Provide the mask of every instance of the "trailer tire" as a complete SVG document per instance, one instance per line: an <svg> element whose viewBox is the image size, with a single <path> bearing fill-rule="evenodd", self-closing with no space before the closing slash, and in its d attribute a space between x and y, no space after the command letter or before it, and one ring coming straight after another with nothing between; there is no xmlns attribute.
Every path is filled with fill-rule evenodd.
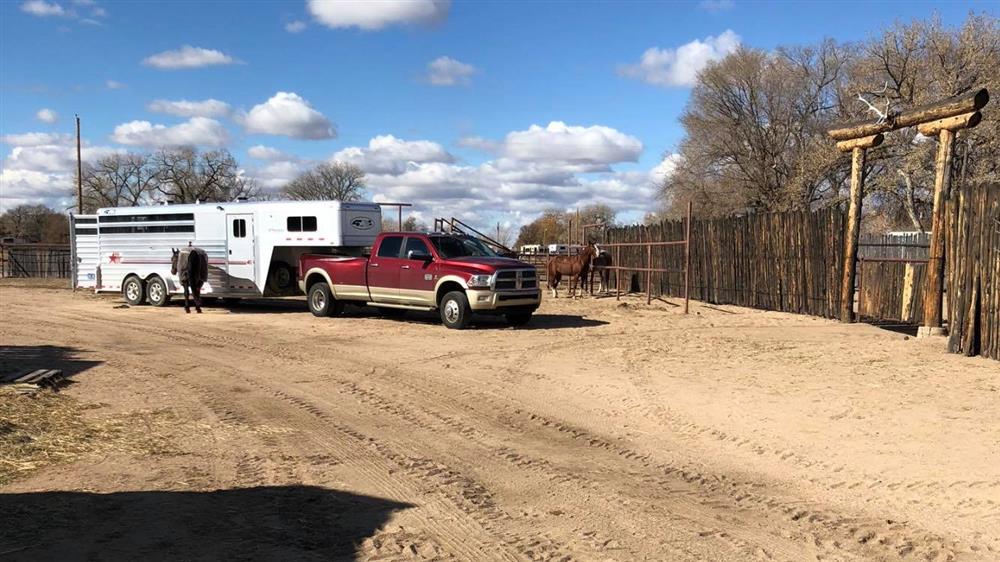
<svg viewBox="0 0 1000 562"><path fill-rule="evenodd" d="M326 282L316 282L309 290L307 301L310 312L315 316L320 317L326 317L337 316L343 311L343 303L333 297L332 293L329 286Z"/></svg>
<svg viewBox="0 0 1000 562"><path fill-rule="evenodd" d="M462 291L453 291L446 294L442 299L439 305L440 315L443 325L450 329L463 329L468 325L471 314L471 309L466 294Z"/></svg>
<svg viewBox="0 0 1000 562"><path fill-rule="evenodd" d="M171 297L169 293L165 282L158 276L153 276L146 282L146 296L149 304L156 307L163 307L169 303Z"/></svg>
<svg viewBox="0 0 1000 562"><path fill-rule="evenodd" d="M135 306L142 305L145 301L145 285L138 276L132 275L125 279L122 286L122 295L124 300L131 306Z"/></svg>
<svg viewBox="0 0 1000 562"><path fill-rule="evenodd" d="M271 262L268 274L267 283L267 288L273 293L284 293L289 291L295 283L295 273L287 263L279 261Z"/></svg>

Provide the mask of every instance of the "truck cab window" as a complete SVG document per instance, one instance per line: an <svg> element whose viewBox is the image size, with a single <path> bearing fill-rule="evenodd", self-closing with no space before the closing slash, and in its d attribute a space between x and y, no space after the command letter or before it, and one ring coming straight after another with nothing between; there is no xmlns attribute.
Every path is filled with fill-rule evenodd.
<svg viewBox="0 0 1000 562"><path fill-rule="evenodd" d="M431 254L427 246L421 238L407 237L405 248L403 252L404 257L408 256L411 251L421 254L427 255Z"/></svg>
<svg viewBox="0 0 1000 562"><path fill-rule="evenodd" d="M383 238L378 250L377 255L379 257L387 257L398 258L402 244L403 238L400 236L391 236Z"/></svg>

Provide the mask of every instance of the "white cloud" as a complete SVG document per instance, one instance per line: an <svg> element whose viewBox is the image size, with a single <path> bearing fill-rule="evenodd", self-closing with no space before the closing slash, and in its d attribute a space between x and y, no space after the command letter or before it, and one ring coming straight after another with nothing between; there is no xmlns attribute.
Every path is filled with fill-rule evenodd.
<svg viewBox="0 0 1000 562"><path fill-rule="evenodd" d="M105 84L108 89L113 90L122 89L126 87L126 84L113 80L107 80Z"/></svg>
<svg viewBox="0 0 1000 562"><path fill-rule="evenodd" d="M447 17L450 7L450 0L383 0L379 1L361 0L309 0L307 5L309 11L317 22L332 28L342 28L355 27L365 30L378 30L390 25L398 24L402 25L418 23L428 24L442 21Z"/></svg>
<svg viewBox="0 0 1000 562"><path fill-rule="evenodd" d="M716 37L708 36L704 41L696 39L675 49L661 49L653 47L645 51L638 63L619 66L619 73L623 76L639 79L651 84L666 87L681 87L694 85L699 72L711 62L720 60L738 49L741 39L733 30L727 30Z"/></svg>
<svg viewBox="0 0 1000 562"><path fill-rule="evenodd" d="M247 154L252 158L259 160L272 161L277 161L281 160L290 161L298 161L298 158L274 148L262 145L256 145L247 149Z"/></svg>
<svg viewBox="0 0 1000 562"><path fill-rule="evenodd" d="M370 140L367 147L349 147L335 153L330 159L355 164L367 173L384 174L401 174L411 163L451 163L455 159L440 144L426 140L408 141L389 135L379 135Z"/></svg>
<svg viewBox="0 0 1000 562"><path fill-rule="evenodd" d="M429 63L428 62L426 79L430 84L438 86L469 85L471 78L478 70L472 65L461 62L446 56L442 56Z"/></svg>
<svg viewBox="0 0 1000 562"><path fill-rule="evenodd" d="M158 99L149 103L147 107L150 111L157 113L164 113L184 117L219 117L228 115L230 111L230 106L226 103L212 98L200 101L180 100L168 100Z"/></svg>
<svg viewBox="0 0 1000 562"><path fill-rule="evenodd" d="M459 147L474 149L493 154L499 152L502 144L496 140L484 138L480 136L470 135L472 136L464 136L458 139L456 143Z"/></svg>
<svg viewBox="0 0 1000 562"><path fill-rule="evenodd" d="M534 124L525 131L515 131L508 133L502 144L502 153L509 158L526 161L554 161L572 163L600 165L606 165L619 162L636 161L641 153L643 146L639 140L609 127L595 125L587 127L567 125L559 121L552 121L544 128Z"/></svg>
<svg viewBox="0 0 1000 562"><path fill-rule="evenodd" d="M266 102L255 106L240 118L247 132L288 136L294 138L312 140L334 138L336 134L334 125L321 113L313 108L306 100L294 93L288 92L278 92Z"/></svg>
<svg viewBox="0 0 1000 562"><path fill-rule="evenodd" d="M299 33L304 30L308 26L304 21L297 20L286 23L284 27L287 32L291 33Z"/></svg>
<svg viewBox="0 0 1000 562"><path fill-rule="evenodd" d="M142 61L144 65L164 70L186 69L217 65L231 65L239 62L231 56L217 50L185 45L179 49L171 51L166 51L149 56Z"/></svg>
<svg viewBox="0 0 1000 562"><path fill-rule="evenodd" d="M654 185L658 186L662 183L664 179L673 174L681 160L681 155L672 153L665 156L657 166L650 171L650 180Z"/></svg>
<svg viewBox="0 0 1000 562"><path fill-rule="evenodd" d="M46 108L44 108L39 110L36 114L36 118L40 121L50 124L55 123L58 119L57 113L53 110Z"/></svg>
<svg viewBox="0 0 1000 562"><path fill-rule="evenodd" d="M147 121L133 121L119 125L115 128L111 138L116 142L125 145L150 147L191 145L198 146L222 146L228 143L229 139L228 131L216 120L204 117L194 117L183 123L172 126L167 126L159 124L154 125Z"/></svg>
<svg viewBox="0 0 1000 562"><path fill-rule="evenodd" d="M75 138L64 134L36 133L24 133L2 136L2 142L13 146L10 152L3 160L3 168L0 172L0 214L6 209L21 204L44 204L56 209L65 209L71 205L73 198L71 192L76 165ZM83 161L92 161L120 150L105 146L91 146L85 142L81 153Z"/></svg>
<svg viewBox="0 0 1000 562"><path fill-rule="evenodd" d="M11 134L0 137L3 143L14 146L36 146L58 144L68 144L71 140L70 135L65 134L34 132L29 133Z"/></svg>
<svg viewBox="0 0 1000 562"><path fill-rule="evenodd" d="M353 161L366 171L369 192L375 201L409 201L418 204L414 211L432 213L436 216L459 216L470 221L494 221L501 217L512 217L520 224L532 219L547 207L571 208L591 203L606 203L620 211L640 215L654 207L659 179L675 164L672 156L651 170L622 172L612 170L609 164L635 160L643 147L637 139L604 126L574 127L555 122L544 128L535 126L525 131L512 131L500 143L476 137L466 137L465 145L489 146L502 156L476 165L459 164L442 146L430 141L404 141L390 135L375 137L364 147L348 147L334 154L331 159ZM547 143L549 148L538 148Z"/></svg>
<svg viewBox="0 0 1000 562"><path fill-rule="evenodd" d="M732 0L702 0L699 3L699 7L704 10L713 14L731 10L735 7L735 2Z"/></svg>
<svg viewBox="0 0 1000 562"><path fill-rule="evenodd" d="M59 3L50 3L43 0L30 0L21 4L21 10L34 16L43 17L55 16L60 17L68 16L70 14Z"/></svg>

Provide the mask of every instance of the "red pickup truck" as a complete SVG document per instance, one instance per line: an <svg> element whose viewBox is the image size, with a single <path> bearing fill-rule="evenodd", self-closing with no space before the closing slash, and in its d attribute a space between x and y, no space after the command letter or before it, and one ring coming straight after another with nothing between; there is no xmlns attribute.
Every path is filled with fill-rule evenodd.
<svg viewBox="0 0 1000 562"><path fill-rule="evenodd" d="M387 312L402 313L406 310L439 311L443 323L447 328L461 329L466 327L473 313L502 314L510 325L525 325L540 304L541 293L534 266L514 259L500 257L476 238L440 233L401 233L385 232L377 237L370 257L359 257L307 254L301 256L299 264L299 287L306 294L310 311L317 316L336 316L346 303L378 307Z"/></svg>

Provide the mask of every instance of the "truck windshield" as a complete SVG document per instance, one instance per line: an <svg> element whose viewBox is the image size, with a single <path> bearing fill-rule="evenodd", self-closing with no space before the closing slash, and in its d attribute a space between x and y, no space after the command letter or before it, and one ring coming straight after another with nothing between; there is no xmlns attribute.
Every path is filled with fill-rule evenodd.
<svg viewBox="0 0 1000 562"><path fill-rule="evenodd" d="M480 241L473 238L469 238L450 236L438 236L430 238L439 255L446 259L450 259L464 257L494 257L497 255Z"/></svg>

